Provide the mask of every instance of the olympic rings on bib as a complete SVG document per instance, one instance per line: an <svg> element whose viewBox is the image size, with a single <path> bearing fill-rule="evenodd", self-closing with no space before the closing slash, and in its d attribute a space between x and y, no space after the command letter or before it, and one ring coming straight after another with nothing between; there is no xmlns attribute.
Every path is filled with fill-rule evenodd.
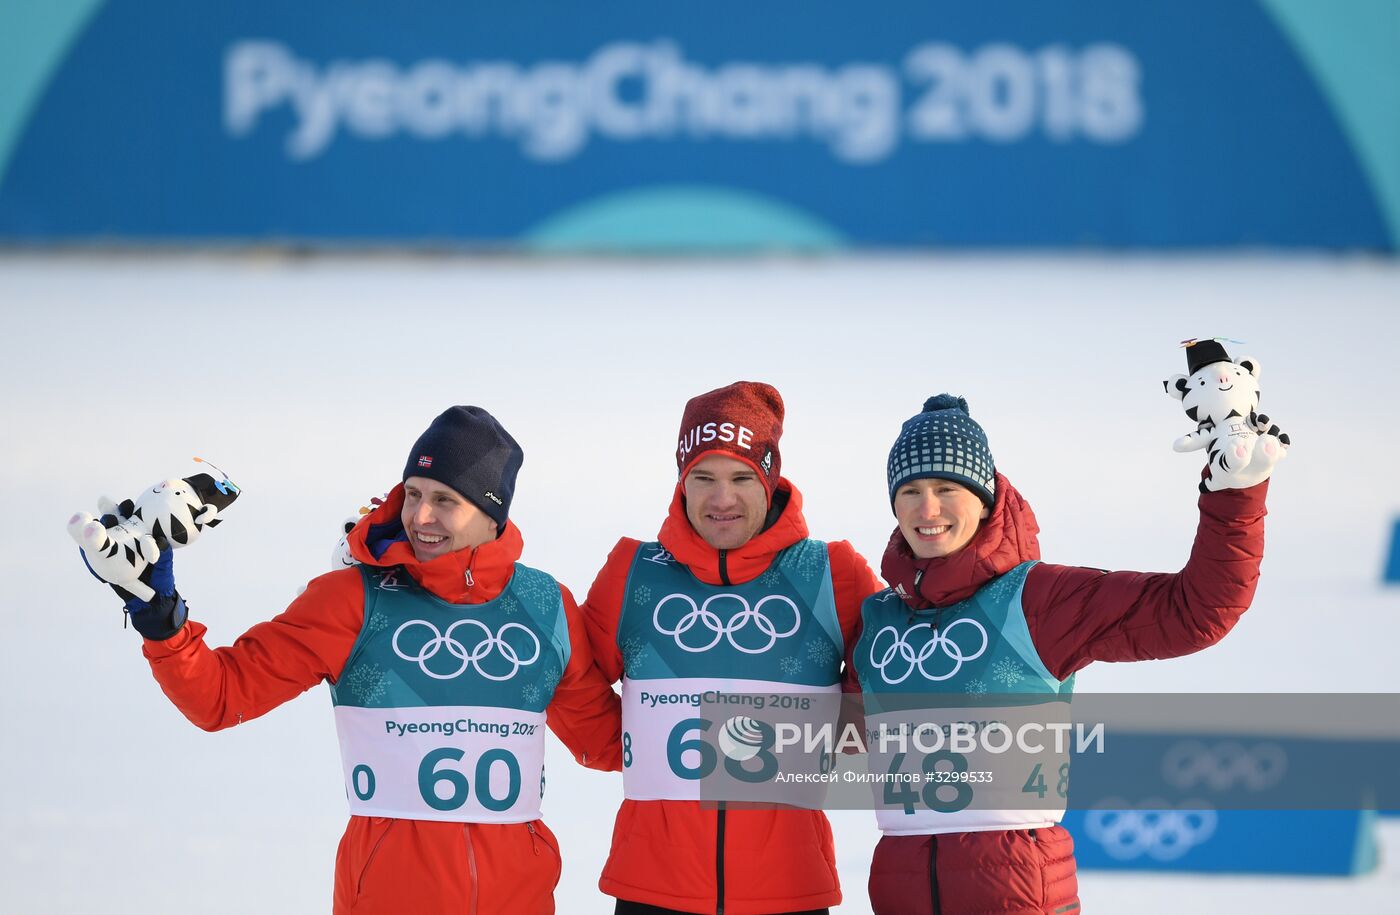
<svg viewBox="0 0 1400 915"><path fill-rule="evenodd" d="M520 668L534 663L540 657L541 647L538 638L530 629L519 623L507 622L494 634L485 623L472 619L463 619L453 623L441 634L433 623L423 620L411 620L400 625L393 635L392 646L395 653L404 660L416 662L425 675L438 680L454 679L475 664L479 675L494 681L504 681L513 678ZM405 653L400 646L400 637L408 628L417 626L425 627L433 634L419 649L416 654ZM521 630L533 645L533 652L529 658L521 658L515 649L504 638L506 632L513 629ZM446 673L435 672L427 662L438 654L441 648L460 662L456 670ZM503 675L492 674L483 667L481 662L492 655L496 649L511 666L510 672ZM479 628L484 635L470 650L452 634L459 628L464 626Z"/></svg>
<svg viewBox="0 0 1400 915"><path fill-rule="evenodd" d="M1163 862L1176 860L1214 835L1218 820L1216 811L1209 809L1094 809L1086 812L1085 829L1088 837L1099 843L1110 857L1122 861L1130 861L1145 856Z"/></svg>
<svg viewBox="0 0 1400 915"><path fill-rule="evenodd" d="M1163 756L1162 773L1165 781L1178 789L1189 790L1202 784L1215 791L1225 791L1240 787L1253 791L1261 791L1276 785L1283 779L1287 766L1287 754L1281 745L1271 742L1261 742L1248 748L1236 741L1223 741L1209 746L1198 740L1185 740L1172 745Z"/></svg>
<svg viewBox="0 0 1400 915"><path fill-rule="evenodd" d="M797 605L785 595L771 594L759 599L751 608L745 597L732 593L713 594L698 605L689 595L673 592L657 602L653 613L653 625L660 634L672 636L678 647L685 651L695 653L709 651L725 638L734 649L747 654L761 654L769 650L780 640L796 633L802 621ZM785 605L792 615L792 625L784 631L778 631L777 626L761 609L772 600ZM671 629L662 624L662 607L674 600L682 602L690 608ZM713 602L725 599L737 601L743 608L725 623L710 607ZM767 643L759 647L748 646L735 639L735 634L746 628L751 621L758 632L767 639ZM705 638L703 631L688 641L683 637L698 624L712 636L702 644L692 644Z"/></svg>
<svg viewBox="0 0 1400 915"><path fill-rule="evenodd" d="M916 651L907 640L918 633L929 632L929 627L920 626L901 631L891 624L880 629L871 641L870 664L881 676L885 683L892 685L902 683L917 669L925 679L936 682L949 679L959 672L963 663L980 657L987 649L989 642L987 632L977 620L963 617L938 630L933 630L928 640ZM965 653L962 647L950 637L958 626L969 626L978 633L981 642L973 652ZM924 667L925 661L934 656L951 659L952 667L945 672L931 673ZM887 632L893 637L892 643L882 653L877 647ZM890 667L900 668L908 665L898 676L892 677ZM896 664L897 657L901 663Z"/></svg>

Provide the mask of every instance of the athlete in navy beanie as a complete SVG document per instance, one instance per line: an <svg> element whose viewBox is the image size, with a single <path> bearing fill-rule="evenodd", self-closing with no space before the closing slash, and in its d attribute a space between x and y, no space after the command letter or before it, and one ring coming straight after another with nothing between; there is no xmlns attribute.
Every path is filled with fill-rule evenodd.
<svg viewBox="0 0 1400 915"><path fill-rule="evenodd" d="M435 418L415 443L409 454L403 473L404 480L414 476L432 479L451 488L480 509L504 530L518 472L523 462L523 451L515 440L490 413L479 406L452 406Z"/></svg>

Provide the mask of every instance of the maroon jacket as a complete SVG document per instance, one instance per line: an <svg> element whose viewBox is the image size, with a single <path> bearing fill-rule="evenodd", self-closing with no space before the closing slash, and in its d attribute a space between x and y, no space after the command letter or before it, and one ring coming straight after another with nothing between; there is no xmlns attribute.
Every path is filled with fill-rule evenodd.
<svg viewBox="0 0 1400 915"><path fill-rule="evenodd" d="M1034 646L1049 672L1061 680L1095 660L1126 661L1184 656L1216 643L1232 628L1253 600L1263 552L1266 481L1248 489L1202 493L1199 498L1200 522L1187 566L1177 573L1110 572L1097 569L1039 563L1030 570L1022 595L1022 605ZM876 915L961 915L1000 913L1019 915L1071 915L1079 910L1072 839L1062 827L1048 829L884 837L877 848L871 870L870 895ZM997 474L995 508L966 547L951 556L926 561L915 558L897 527L881 562L884 578L916 609L947 605L971 596L981 586L1026 560L1039 559L1038 526L1029 505L1001 474Z"/></svg>

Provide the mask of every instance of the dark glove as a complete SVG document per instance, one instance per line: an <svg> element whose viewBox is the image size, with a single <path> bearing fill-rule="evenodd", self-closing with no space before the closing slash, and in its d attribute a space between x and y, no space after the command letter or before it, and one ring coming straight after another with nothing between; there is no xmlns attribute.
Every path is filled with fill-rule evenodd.
<svg viewBox="0 0 1400 915"><path fill-rule="evenodd" d="M178 633L188 619L186 605L176 590L173 571L173 549L167 548L150 568L151 577L149 583L157 595L149 602L142 601L134 597L126 603L125 608L133 626L144 638L157 641L168 639Z"/></svg>
<svg viewBox="0 0 1400 915"><path fill-rule="evenodd" d="M187 620L187 610L183 600L175 589L173 570L173 549L164 549L155 563L149 567L149 585L156 593L150 601L143 601L115 584L110 585L124 601L124 609L132 625L144 638L157 641L168 639L178 633ZM93 570L80 550L84 562L90 573L100 580L105 581Z"/></svg>

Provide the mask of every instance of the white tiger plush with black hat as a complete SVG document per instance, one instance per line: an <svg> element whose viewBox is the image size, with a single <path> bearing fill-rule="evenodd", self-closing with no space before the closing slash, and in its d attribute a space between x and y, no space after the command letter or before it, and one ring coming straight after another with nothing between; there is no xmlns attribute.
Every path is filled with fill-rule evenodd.
<svg viewBox="0 0 1400 915"><path fill-rule="evenodd" d="M222 521L220 513L238 497L239 488L226 478L216 481L210 474L200 473L187 478L163 480L146 489L138 499L117 503L105 497L98 500L99 518L82 511L71 516L67 526L70 535L79 544L90 567L100 578L142 600L149 601L154 595L146 579L147 571L164 549L188 546L197 540L205 528L216 526Z"/></svg>
<svg viewBox="0 0 1400 915"><path fill-rule="evenodd" d="M1178 452L1191 452L1205 448L1208 452L1208 474L1200 484L1201 492L1247 488L1269 478L1275 465L1286 455L1290 440L1267 416L1258 412L1260 400L1260 362L1254 356L1233 360L1216 340L1201 340L1187 345L1189 375L1176 375L1162 382L1166 392L1182 402L1186 415L1197 423L1197 430L1175 439L1172 448Z"/></svg>

